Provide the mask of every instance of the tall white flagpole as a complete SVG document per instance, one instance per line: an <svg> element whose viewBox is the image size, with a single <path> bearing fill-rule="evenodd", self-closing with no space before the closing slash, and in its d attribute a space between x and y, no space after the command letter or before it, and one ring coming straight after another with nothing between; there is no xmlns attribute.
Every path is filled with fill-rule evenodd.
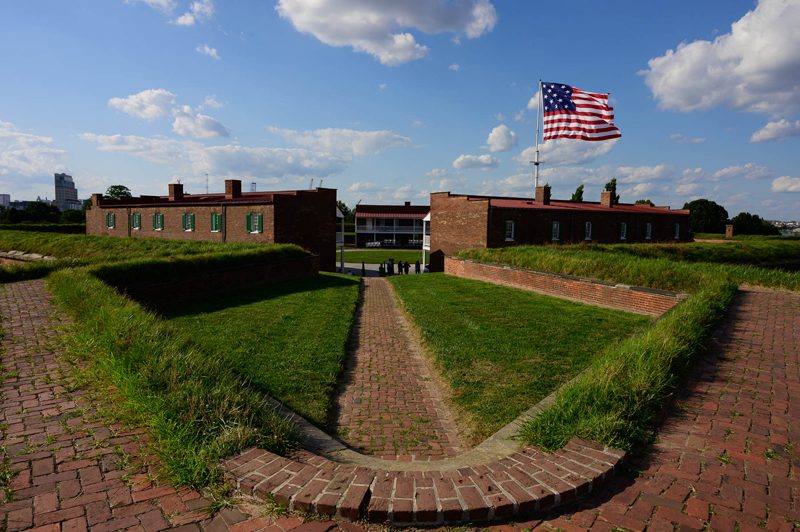
<svg viewBox="0 0 800 532"><path fill-rule="evenodd" d="M534 162L535 168L535 187L539 187L539 163L540 165L539 156L539 137L540 115L542 104L542 83L540 78L539 83L539 97L537 103L537 122L536 145L535 158Z"/></svg>

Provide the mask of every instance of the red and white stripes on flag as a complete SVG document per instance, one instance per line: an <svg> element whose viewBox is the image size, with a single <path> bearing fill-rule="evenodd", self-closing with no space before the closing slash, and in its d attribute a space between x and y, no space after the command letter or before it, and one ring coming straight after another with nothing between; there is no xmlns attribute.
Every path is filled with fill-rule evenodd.
<svg viewBox="0 0 800 532"><path fill-rule="evenodd" d="M601 141L621 137L621 133L614 125L614 109L608 105L609 93L603 94L587 92L570 86L553 83L542 83L543 118L543 140L566 138L578 139L590 141Z"/></svg>

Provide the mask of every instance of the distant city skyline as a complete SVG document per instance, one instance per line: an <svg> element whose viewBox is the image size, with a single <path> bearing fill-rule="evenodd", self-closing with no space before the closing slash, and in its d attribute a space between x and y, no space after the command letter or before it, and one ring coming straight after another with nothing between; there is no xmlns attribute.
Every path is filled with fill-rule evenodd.
<svg viewBox="0 0 800 532"><path fill-rule="evenodd" d="M609 92L622 138L600 142L559 139L542 144L542 181L552 184L554 198L568 199L579 184L585 184L585 200L598 201L603 184L616 177L622 203L646 198L675 208L702 196L723 205L732 216L746 210L771 220L800 219L800 172L797 154L800 128L800 0L679 0L669 3L581 3L566 16L537 2L410 0L404 3L292 0L221 2L213 0L47 0L11 3L0 9L0 46L6 83L0 84L0 190L14 200L53 196L53 173L72 175L83 198L119 183L137 194L166 194L166 183L179 179L190 193L204 193L207 172L211 192L222 190L224 178L256 183L258 190L307 188L310 178L336 190L345 203L427 203L429 192L448 190L459 193L532 196L537 85L539 78L596 92Z"/></svg>

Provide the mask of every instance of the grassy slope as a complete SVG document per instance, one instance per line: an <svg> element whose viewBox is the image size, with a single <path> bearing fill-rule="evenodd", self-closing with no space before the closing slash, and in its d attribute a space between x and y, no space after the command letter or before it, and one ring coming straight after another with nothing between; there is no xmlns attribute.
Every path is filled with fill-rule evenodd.
<svg viewBox="0 0 800 532"><path fill-rule="evenodd" d="M119 295L110 287L94 277L85 269L64 269L52 273L48 279L48 287L54 294L59 305L75 321L68 338L68 354L90 361L89 370L95 373L94 379L110 383L124 399L118 406L152 431L156 448L164 461L167 470L178 483L200 487L218 481L219 473L211 467L217 460L250 446L256 446L283 454L298 444L293 426L272 409L266 396L250 386L225 358L207 353L191 343L183 333L133 302Z"/></svg>
<svg viewBox="0 0 800 532"><path fill-rule="evenodd" d="M452 390L451 402L461 414L462 430L467 428L471 441L477 442L489 436L588 366L600 346L616 343L651 321L649 317L590 306L482 282L435 274L427 276L394 277L390 279L407 309L420 329L425 342L431 347L442 375Z"/></svg>
<svg viewBox="0 0 800 532"><path fill-rule="evenodd" d="M694 358L703 352L706 341L734 297L737 285L745 284L800 292L800 273L706 262L689 262L693 258L673 256L670 249L660 251L658 246L568 246L520 247L501 250L472 250L461 252L461 256L541 270L591 277L661 289L691 292L693 296L674 309L643 335L607 349L593 365L593 371L562 391L554 404L525 426L520 434L523 441L551 450L560 447L574 435L628 450L647 438L656 413ZM736 244L746 248L746 257L762 263L780 252L766 242L766 247L753 247L748 244ZM725 262L743 257L738 251L722 250L712 259ZM695 249L702 251L718 244L693 244ZM641 247L653 248L639 253Z"/></svg>
<svg viewBox="0 0 800 532"><path fill-rule="evenodd" d="M332 396L345 360L345 347L358 297L360 279L346 276L322 273L318 278L284 283L266 287L200 304L163 309L163 314L179 329L192 338L193 342L212 355L223 359L252 382L255 386L284 403L313 423L322 426L326 424Z"/></svg>

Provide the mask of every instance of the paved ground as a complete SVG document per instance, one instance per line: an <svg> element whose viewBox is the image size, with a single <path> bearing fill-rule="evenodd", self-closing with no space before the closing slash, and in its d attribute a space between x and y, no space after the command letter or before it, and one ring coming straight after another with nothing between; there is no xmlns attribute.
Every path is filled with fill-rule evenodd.
<svg viewBox="0 0 800 532"><path fill-rule="evenodd" d="M408 330L408 325L397 307L397 303L388 282L380 278L366 278L350 344L351 355L344 375L343 386L337 398L338 413L335 425L341 438L351 446L365 453L393 459L400 455L427 456L433 458L451 457L460 452L460 445L455 433L455 428L443 405L437 389Z"/></svg>
<svg viewBox="0 0 800 532"><path fill-rule="evenodd" d="M721 530L744 531L800 529L800 513L797 442L800 438L800 296L747 289L741 293L718 335L712 356L696 369L697 380L687 387L660 428L654 451L629 474L615 478L594 497L541 519L492 527L499 532L514 532L518 529L563 530ZM34 529L38 532L131 530L152 532L171 527L203 528L207 532L258 532L324 532L335 528L344 532L361 532L363 528L347 523L304 521L293 517L248 519L236 508L210 518L197 509L208 504L197 492L153 485L149 477L154 460L141 450L146 441L139 431L128 431L103 419L101 406L83 390L73 390L69 379L58 367L57 324L40 280L6 285L0 291L0 309L4 317L4 373L0 410L3 439L0 460L2 469L16 471L6 492L0 492L2 526L11 531Z"/></svg>

